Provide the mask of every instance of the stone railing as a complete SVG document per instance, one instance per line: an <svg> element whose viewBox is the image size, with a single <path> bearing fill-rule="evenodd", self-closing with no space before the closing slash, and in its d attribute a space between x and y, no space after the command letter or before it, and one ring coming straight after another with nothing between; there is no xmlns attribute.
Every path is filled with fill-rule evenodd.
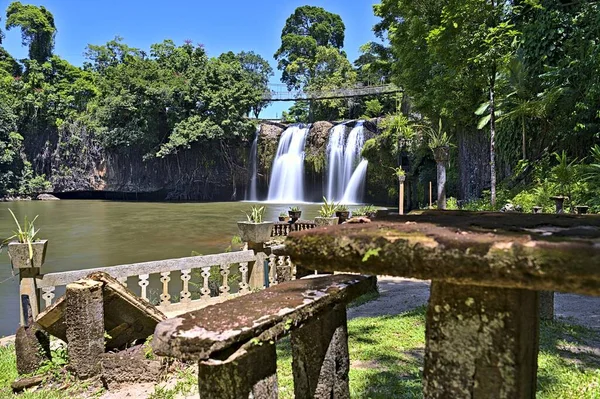
<svg viewBox="0 0 600 399"><path fill-rule="evenodd" d="M275 222L272 229L271 236L274 237L285 237L290 233L296 231L302 231L312 229L316 227L314 221L299 220L293 223L283 222Z"/></svg>
<svg viewBox="0 0 600 399"><path fill-rule="evenodd" d="M254 289L260 289L270 285L274 285L283 280L293 278L293 266L288 256L269 254L265 260L265 267L257 266L257 256L253 250L242 251L139 263L63 272L40 274L34 278L42 304L42 308L49 307L64 291L64 286L83 278L94 272L104 272L116 279L142 298L155 304L161 310L177 311L196 308L197 302L218 302L233 296L247 293ZM258 261L259 266L263 258Z"/></svg>

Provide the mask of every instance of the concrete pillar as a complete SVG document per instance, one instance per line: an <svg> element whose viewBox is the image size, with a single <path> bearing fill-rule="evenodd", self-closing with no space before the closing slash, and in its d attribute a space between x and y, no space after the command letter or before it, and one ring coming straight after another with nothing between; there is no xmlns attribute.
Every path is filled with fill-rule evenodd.
<svg viewBox="0 0 600 399"><path fill-rule="evenodd" d="M19 278L20 282L19 286L20 300L20 325L23 326L28 325L27 314L29 310L34 321L35 321L39 313L39 300L38 291L35 278L40 275L40 268L31 267L33 268L23 268L19 269ZM30 310L24 308L23 303L28 303L30 307Z"/></svg>
<svg viewBox="0 0 600 399"><path fill-rule="evenodd" d="M199 398L204 399L247 399L251 397L258 399L277 399L278 395L276 364L276 345L264 342L260 345L254 346L244 354L233 359L224 361L214 360L203 361L199 362L198 380L199 384Z"/></svg>
<svg viewBox="0 0 600 399"><path fill-rule="evenodd" d="M103 295L103 283L92 280L80 280L66 286L66 294L65 315L67 344L69 359L69 367L79 379L86 379L98 375L101 371L101 357L105 351Z"/></svg>
<svg viewBox="0 0 600 399"><path fill-rule="evenodd" d="M267 258L266 250L264 244L265 243L261 243L247 242L248 249L254 251L256 255L256 262L250 262L248 266L248 280L250 289L261 289L265 287L265 269L264 265Z"/></svg>
<svg viewBox="0 0 600 399"><path fill-rule="evenodd" d="M314 317L302 327L291 332L291 342L293 359L292 363L294 382L295 399L324 398L342 399L350 397L349 390L349 361L346 310L345 305L337 305L330 310Z"/></svg>
<svg viewBox="0 0 600 399"><path fill-rule="evenodd" d="M554 320L554 291L540 291L539 294L540 303L539 308L539 315L542 320Z"/></svg>
<svg viewBox="0 0 600 399"><path fill-rule="evenodd" d="M535 397L536 387L538 343L538 292L529 290L460 285L433 281L426 320L426 343L424 377L424 398L463 398L482 399L499 398L530 399Z"/></svg>
<svg viewBox="0 0 600 399"><path fill-rule="evenodd" d="M46 361L51 360L50 343L49 335L38 326L34 321L28 295L23 295L21 305L25 314L21 316L25 319L25 325L21 325L17 330L15 338L15 349L17 370L19 375L31 374L37 371L40 366Z"/></svg>

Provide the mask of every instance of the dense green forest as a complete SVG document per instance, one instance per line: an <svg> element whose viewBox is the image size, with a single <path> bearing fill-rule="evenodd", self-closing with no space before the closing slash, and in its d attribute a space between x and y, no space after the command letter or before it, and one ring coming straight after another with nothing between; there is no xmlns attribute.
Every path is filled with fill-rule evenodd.
<svg viewBox="0 0 600 399"><path fill-rule="evenodd" d="M51 12L44 8L14 2L6 9L6 29L20 29L23 45L29 47L29 58L17 61L0 46L0 192L28 194L52 189L63 190L91 186L77 181L90 179L93 169L101 168L103 153L107 151L125 156L132 154L147 160L174 156L194 143L208 142L219 148L227 148L227 144L254 132L254 125L245 117L252 112L257 114L264 105L261 98L272 70L263 58L253 52L225 53L217 57L208 57L203 45L189 42L178 45L169 40L152 45L149 52L127 46L119 37L103 45L89 45L86 51L86 62L80 69L53 53L56 28Z"/></svg>
<svg viewBox="0 0 600 399"><path fill-rule="evenodd" d="M569 195L572 204L588 204L600 211L599 181L600 161L600 10L597 2L546 0L443 0L412 1L384 0L373 8L380 21L373 29L380 40L362 45L360 56L351 63L344 51L345 26L340 16L314 6L299 7L287 20L281 32L281 46L273 56L286 86L310 91L391 82L404 90L404 94L295 103L283 116L288 123L377 117L380 134L366 142L363 155L370 160L368 191L371 198L387 201L397 196L392 169L402 166L407 174L411 206L423 205L428 181L435 180L435 161L431 150L432 132L444 130L450 149L447 190L449 195L467 201L462 204L473 209L496 208L511 200L529 209L534 205L550 207L550 195ZM243 157L256 128L248 116L256 116L267 104L261 98L274 71L263 57L250 51L209 57L203 46L189 41L179 45L169 40L152 45L149 51L130 47L119 37L103 45L89 44L84 66L76 67L52 52L57 28L50 10L17 2L8 6L3 22L6 30L21 30L23 45L29 47L29 58L17 61L0 46L0 192L7 195L80 189L98 189L107 163L144 165L163 160L176 169L190 162L190 148L205 154L195 167L204 171L224 165L240 180L246 175ZM180 181L198 181L193 173ZM184 191L172 198L191 198ZM211 180L205 172L201 179Z"/></svg>

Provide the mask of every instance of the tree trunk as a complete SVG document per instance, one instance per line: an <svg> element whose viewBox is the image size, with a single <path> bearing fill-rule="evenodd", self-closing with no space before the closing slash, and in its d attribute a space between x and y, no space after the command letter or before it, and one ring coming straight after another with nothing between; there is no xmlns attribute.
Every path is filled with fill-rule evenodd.
<svg viewBox="0 0 600 399"><path fill-rule="evenodd" d="M495 208L496 202L496 178L495 145L496 122L495 115L495 83L496 67L495 62L492 68L490 78L490 87L489 91L490 103L490 164L491 190L491 206Z"/></svg>
<svg viewBox="0 0 600 399"><path fill-rule="evenodd" d="M523 160L526 160L526 139L525 124L525 120L524 116L521 117L522 127L522 156Z"/></svg>
<svg viewBox="0 0 600 399"><path fill-rule="evenodd" d="M446 195L445 191L446 177L446 168L444 162L437 162L437 209L446 209Z"/></svg>

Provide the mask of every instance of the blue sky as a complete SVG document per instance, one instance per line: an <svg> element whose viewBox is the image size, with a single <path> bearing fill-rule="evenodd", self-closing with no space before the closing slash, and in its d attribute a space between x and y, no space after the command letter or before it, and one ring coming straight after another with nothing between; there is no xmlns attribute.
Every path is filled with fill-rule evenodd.
<svg viewBox="0 0 600 399"><path fill-rule="evenodd" d="M280 35L286 19L298 6L307 5L319 6L342 17L346 27L345 49L351 62L357 58L360 45L375 39L372 29L377 20L372 11L372 5L377 0L323 0L319 1L273 0L181 0L164 1L152 0L41 0L33 1L21 0L22 3L43 5L53 13L58 31L56 38L55 53L76 65L82 65L84 48L89 44L103 44L119 35L130 46L148 50L151 44L170 38L180 45L187 39L204 44L209 55L216 56L227 51L253 51L261 55L270 62L275 72L272 83L279 83L280 73L272 56L280 45ZM10 1L0 0L1 26L6 35L3 45L15 58L25 58L28 49L21 47L20 32L14 29L8 32L4 29L5 11ZM260 115L265 118L281 117L281 112L289 107L292 103L275 103Z"/></svg>

